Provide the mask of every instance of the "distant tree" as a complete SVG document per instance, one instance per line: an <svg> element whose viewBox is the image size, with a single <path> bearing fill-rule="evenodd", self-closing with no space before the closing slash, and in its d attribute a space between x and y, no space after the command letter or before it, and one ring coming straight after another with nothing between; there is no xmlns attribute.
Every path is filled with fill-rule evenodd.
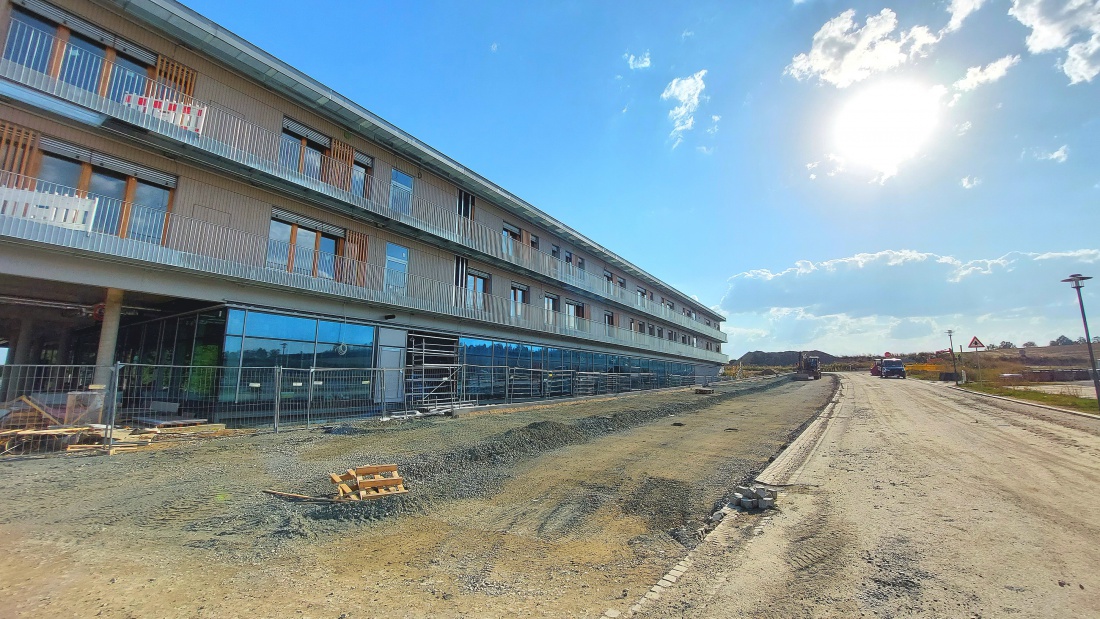
<svg viewBox="0 0 1100 619"><path fill-rule="evenodd" d="M1089 342L1088 341L1084 336L1080 336L1075 342L1077 344L1086 344Z"/></svg>
<svg viewBox="0 0 1100 619"><path fill-rule="evenodd" d="M1050 346L1060 346L1071 345L1075 342L1064 335L1060 335L1057 339L1050 342Z"/></svg>
<svg viewBox="0 0 1100 619"><path fill-rule="evenodd" d="M991 345L987 345L986 348L988 350L994 350L998 349L998 345L996 344L989 344Z"/></svg>
<svg viewBox="0 0 1100 619"><path fill-rule="evenodd" d="M1095 336L1092 338L1092 342L1095 344L1100 344L1100 336Z"/></svg>
<svg viewBox="0 0 1100 619"><path fill-rule="evenodd" d="M1012 342L1008 341L1002 341L998 344L998 348L1002 349L1011 348L1016 348L1016 347Z"/></svg>
<svg viewBox="0 0 1100 619"><path fill-rule="evenodd" d="M1028 341L1023 343L1022 347L1025 348L1037 347L1037 344L1033 341Z"/></svg>

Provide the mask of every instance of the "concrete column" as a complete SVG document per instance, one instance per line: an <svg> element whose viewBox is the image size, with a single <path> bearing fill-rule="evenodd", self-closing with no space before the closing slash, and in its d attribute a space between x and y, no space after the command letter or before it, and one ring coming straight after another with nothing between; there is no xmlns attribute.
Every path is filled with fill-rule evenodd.
<svg viewBox="0 0 1100 619"><path fill-rule="evenodd" d="M8 365L19 365L26 364L29 357L34 333L34 321L25 317L19 320L19 324L14 343L9 349ZM25 376L30 375L27 371L20 368L8 368L6 378L7 386L3 395L3 401L10 401L21 395L25 387L23 384Z"/></svg>
<svg viewBox="0 0 1100 619"><path fill-rule="evenodd" d="M59 325L60 330L58 337L58 365L67 365L71 363L70 359L72 347L72 325L66 324Z"/></svg>
<svg viewBox="0 0 1100 619"><path fill-rule="evenodd" d="M120 318L124 291L116 288L108 288L105 301L105 309L98 346L96 360L95 382L103 385L111 374L105 367L114 364Z"/></svg>
<svg viewBox="0 0 1100 619"><path fill-rule="evenodd" d="M12 358L10 363L18 365L25 364L29 362L34 333L34 321L28 318L21 318L14 347L10 350Z"/></svg>

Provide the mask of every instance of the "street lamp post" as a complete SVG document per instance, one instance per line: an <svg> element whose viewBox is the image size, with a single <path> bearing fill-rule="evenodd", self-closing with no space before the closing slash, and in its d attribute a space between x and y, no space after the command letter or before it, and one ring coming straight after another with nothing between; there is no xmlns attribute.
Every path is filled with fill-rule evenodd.
<svg viewBox="0 0 1100 619"><path fill-rule="evenodd" d="M959 381L957 365L957 360L954 352L953 345L953 336L954 330L948 329L946 333L949 337L949 352L952 358L954 372L955 382L957 387L959 385Z"/></svg>
<svg viewBox="0 0 1100 619"><path fill-rule="evenodd" d="M1089 332L1083 301L1081 290L1083 286L1082 282L1086 280L1092 279L1092 277L1079 274L1072 274L1061 282L1071 283L1071 285L1076 291L1078 298L1090 360L1090 377L1092 378L1097 398L1098 408L1100 406L1100 369L1098 369Z"/></svg>

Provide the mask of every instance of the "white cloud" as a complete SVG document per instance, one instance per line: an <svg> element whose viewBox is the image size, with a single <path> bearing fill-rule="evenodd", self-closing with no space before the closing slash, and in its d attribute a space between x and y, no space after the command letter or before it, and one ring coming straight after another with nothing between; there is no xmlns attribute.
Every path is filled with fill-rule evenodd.
<svg viewBox="0 0 1100 619"><path fill-rule="evenodd" d="M961 185L966 189L971 189L978 186L982 182L980 178L968 176L961 179Z"/></svg>
<svg viewBox="0 0 1100 619"><path fill-rule="evenodd" d="M649 68L651 65L651 60L649 51L648 50L641 56L636 56L632 54L624 54L623 57L627 62L628 65L631 70L635 70Z"/></svg>
<svg viewBox="0 0 1100 619"><path fill-rule="evenodd" d="M498 43L495 42L491 44L490 49L491 53L496 53L498 50Z"/></svg>
<svg viewBox="0 0 1100 619"><path fill-rule="evenodd" d="M986 0L952 0L947 10L951 15L951 19L945 28L945 32L952 32L957 30L961 27L964 20L972 13L980 9Z"/></svg>
<svg viewBox="0 0 1100 619"><path fill-rule="evenodd" d="M971 260L911 250L890 250L819 262L801 261L777 273L765 269L742 272L729 279L730 287L719 306L730 315L724 330L731 334L730 349L735 356L752 349L781 350L816 348L838 355L890 350L913 351L944 348L947 340L940 333L947 328L957 328L967 336L978 335L984 340L1045 341L1080 327L1074 296L1062 293L1059 282L1068 273L1094 271L1100 264L1100 249L1087 249L1048 253L1011 252L997 258ZM1086 290L1092 297L1085 302L1100 302L1100 293Z"/></svg>
<svg viewBox="0 0 1100 619"><path fill-rule="evenodd" d="M964 92L969 92L981 85L994 82L1007 74L1008 69L1017 64L1020 59L1020 55L1009 55L989 63L984 67L978 66L968 68L964 78L955 82L953 85L956 90Z"/></svg>
<svg viewBox="0 0 1100 619"><path fill-rule="evenodd" d="M711 118L712 125L707 129L707 133L712 134L716 134L718 131L718 125L722 117L719 115L712 115Z"/></svg>
<svg viewBox="0 0 1100 619"><path fill-rule="evenodd" d="M842 88L867 78L874 74L896 68L918 56L923 56L940 39L926 27L917 26L892 36L898 25L896 14L891 9L883 9L879 14L868 17L864 25L859 28L854 19L856 13L853 8L826 22L814 36L810 52L795 56L784 72L800 80L816 77L820 81Z"/></svg>
<svg viewBox="0 0 1100 619"><path fill-rule="evenodd" d="M966 121L962 123L955 126L955 131L958 136L962 136L969 132L972 127L972 123L970 121Z"/></svg>
<svg viewBox="0 0 1100 619"><path fill-rule="evenodd" d="M700 153L707 155L709 155L713 153L713 147L702 146L698 146L697 149Z"/></svg>
<svg viewBox="0 0 1100 619"><path fill-rule="evenodd" d="M692 130L695 123L694 115L703 97L702 93L705 88L704 78L707 72L704 68L693 75L683 78L675 78L667 85L661 96L662 101L672 99L678 102L677 106L670 110L668 116L673 121L674 127L670 135L674 140L673 149L681 143L683 132Z"/></svg>
<svg viewBox="0 0 1100 619"><path fill-rule="evenodd" d="M1054 151L1049 153L1041 152L1036 153L1036 157L1041 160L1047 160L1054 161L1058 163L1064 163L1068 158L1068 145L1064 145Z"/></svg>
<svg viewBox="0 0 1100 619"><path fill-rule="evenodd" d="M1069 0L1065 2L1056 2L1052 0L1014 0L1009 13L1025 26L1032 30L1026 39L1028 50L1033 54L1066 50L1066 57L1059 62L1061 70L1070 78L1070 84L1090 81L1100 73L1100 2L1085 0Z"/></svg>
<svg viewBox="0 0 1100 619"><path fill-rule="evenodd" d="M684 39L685 39L693 37L695 35L694 31L688 30L684 30L681 36L683 40Z"/></svg>

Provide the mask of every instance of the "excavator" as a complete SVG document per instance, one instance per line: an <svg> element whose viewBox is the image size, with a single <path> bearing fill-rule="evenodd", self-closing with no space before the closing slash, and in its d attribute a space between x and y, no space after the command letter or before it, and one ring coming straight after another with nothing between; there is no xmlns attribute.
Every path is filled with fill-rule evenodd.
<svg viewBox="0 0 1100 619"><path fill-rule="evenodd" d="M820 358L816 356L811 356L804 352L800 352L795 370L794 380L816 380L821 379Z"/></svg>

